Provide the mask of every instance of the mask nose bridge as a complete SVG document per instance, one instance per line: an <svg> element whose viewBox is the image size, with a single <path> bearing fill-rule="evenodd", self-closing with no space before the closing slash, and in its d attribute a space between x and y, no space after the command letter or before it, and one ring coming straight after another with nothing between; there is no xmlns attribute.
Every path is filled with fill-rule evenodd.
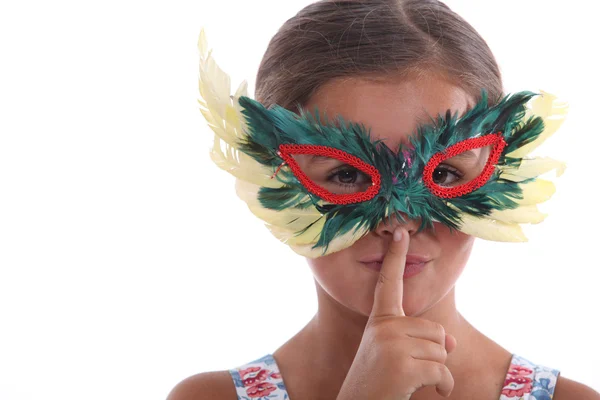
<svg viewBox="0 0 600 400"><path fill-rule="evenodd" d="M413 215L414 218L409 218L411 211L410 199L405 192L409 190L411 171L415 166L415 147L410 143L398 148L394 153L393 162L390 166L391 182L392 186L386 196L386 209L376 226L375 231L383 234L388 233L392 234L394 229L399 225L404 226L407 230L415 232L419 230L423 222L422 218L417 215ZM403 192L398 196L398 191Z"/></svg>

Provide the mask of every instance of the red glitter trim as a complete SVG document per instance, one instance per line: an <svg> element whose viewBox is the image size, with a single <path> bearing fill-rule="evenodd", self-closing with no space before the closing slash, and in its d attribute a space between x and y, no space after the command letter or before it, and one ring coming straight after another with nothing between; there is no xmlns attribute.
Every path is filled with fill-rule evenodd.
<svg viewBox="0 0 600 400"><path fill-rule="evenodd" d="M451 146L443 152L436 153L428 162L424 169L423 176L424 183L434 195L444 198L452 198L462 196L472 192L476 190L485 184L491 176L506 144L501 132L480 137L468 139ZM476 178L465 184L454 187L444 187L437 184L433 181L433 174L438 165L445 160L472 149L494 144L486 164L481 174Z"/></svg>
<svg viewBox="0 0 600 400"><path fill-rule="evenodd" d="M335 148L324 146L314 145L283 144L279 146L280 155L290 167L295 175L303 185L310 192L331 203L338 204L349 204L367 201L372 199L379 192L381 185L381 179L379 171L373 166L366 163L357 157ZM309 154L334 158L352 166L370 176L372 181L372 186L365 191L357 193L347 194L334 194L313 182L301 169L291 154Z"/></svg>

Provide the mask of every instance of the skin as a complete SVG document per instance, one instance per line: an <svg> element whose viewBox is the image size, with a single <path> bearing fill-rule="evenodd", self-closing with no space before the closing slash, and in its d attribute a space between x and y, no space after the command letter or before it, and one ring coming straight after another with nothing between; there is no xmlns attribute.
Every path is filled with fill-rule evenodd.
<svg viewBox="0 0 600 400"><path fill-rule="evenodd" d="M492 398L498 398L512 355L476 330L458 311L455 304L455 285L464 268L473 247L474 237L458 232L451 233L446 226L436 223L434 229L416 233L420 221L409 220L403 225L393 218L390 224L382 223L374 230L347 249L316 259L307 259L314 276L318 297L318 312L302 331L273 353L285 377L291 399L335 398L353 361L372 307L378 271L366 269L359 259L366 256L387 251L395 228L401 224L408 230L410 237L409 254L425 256L433 260L421 273L405 280L403 307L407 316L419 317L440 323L457 341L457 348L449 355L446 363L456 382L452 397L467 396L469 392L461 389L461 385L467 389L475 374L482 375L481 371L495 371L488 376L479 378L487 387ZM418 125L450 108L461 115L476 102L461 89L439 75L431 74L393 80L342 79L331 81L315 93L306 105L307 109L312 110L317 107L328 115L341 115L347 120L360 122L369 127L375 138L384 139L391 148L407 141ZM412 399L441 399L432 386L416 391Z"/></svg>
<svg viewBox="0 0 600 400"><path fill-rule="evenodd" d="M373 298L379 272L365 268L358 259L376 253L385 253L389 247L394 229L401 225L409 232L408 254L424 255L433 258L420 274L404 280L403 303L404 315L427 319L441 324L457 340L445 363L454 378L455 385L450 397L444 398L431 386L419 389L411 396L411 400L458 399L498 400L512 354L474 328L455 307L455 284L464 269L474 243L474 237L461 233L451 233L444 225L436 224L435 231L415 232L419 222L408 220L406 224L400 224L394 219L391 224L382 224L348 248L321 258L307 260L314 276L318 299L318 312L299 333L273 352L291 400L335 400L356 354L373 304ZM427 121L427 115L434 116L449 109L462 113L475 102L461 89L439 75L422 74L397 79L373 80L352 78L332 81L320 88L306 105L309 110L317 106L329 115L342 115L345 119L369 125L375 138L385 138L391 148L404 141L417 125ZM201 373L188 377L175 386L168 396L167 400L236 399L237 395L229 371L223 370ZM559 375L553 400L579 399L600 400L600 394L587 386Z"/></svg>

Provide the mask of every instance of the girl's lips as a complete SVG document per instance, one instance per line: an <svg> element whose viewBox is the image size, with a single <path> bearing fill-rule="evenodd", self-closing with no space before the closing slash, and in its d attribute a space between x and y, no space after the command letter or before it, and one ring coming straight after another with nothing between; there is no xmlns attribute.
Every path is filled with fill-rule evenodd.
<svg viewBox="0 0 600 400"><path fill-rule="evenodd" d="M418 262L409 262L407 256L407 261L405 265L405 269L404 271L403 278L406 279L416 275L422 271L428 263L428 261L422 262L424 261ZM373 270L378 272L381 270L382 262L372 261L374 262L361 262L367 269Z"/></svg>
<svg viewBox="0 0 600 400"><path fill-rule="evenodd" d="M431 257L426 256L422 255L412 254L408 254L406 257L406 264L412 264L425 263L431 260ZM363 263L368 263L375 262L382 263L386 254L373 254L362 258L359 261Z"/></svg>

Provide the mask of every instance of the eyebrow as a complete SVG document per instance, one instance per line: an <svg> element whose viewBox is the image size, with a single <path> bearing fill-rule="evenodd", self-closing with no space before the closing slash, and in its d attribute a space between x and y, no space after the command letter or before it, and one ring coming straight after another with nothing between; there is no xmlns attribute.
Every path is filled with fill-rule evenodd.
<svg viewBox="0 0 600 400"><path fill-rule="evenodd" d="M331 161L332 159L332 157L316 155L311 155L310 161L315 162L324 162ZM338 159L337 161L339 161Z"/></svg>
<svg viewBox="0 0 600 400"><path fill-rule="evenodd" d="M479 157L475 154L473 150L468 150L452 157L450 158L455 159L463 159L467 160L478 159Z"/></svg>

